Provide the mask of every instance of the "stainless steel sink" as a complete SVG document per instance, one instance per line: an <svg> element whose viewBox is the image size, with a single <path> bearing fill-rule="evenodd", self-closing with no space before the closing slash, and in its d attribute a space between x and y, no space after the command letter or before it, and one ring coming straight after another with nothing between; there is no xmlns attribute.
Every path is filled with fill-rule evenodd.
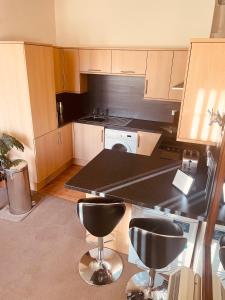
<svg viewBox="0 0 225 300"><path fill-rule="evenodd" d="M96 124L100 123L102 124L100 125L122 126L120 127L127 126L131 121L131 119L121 117L103 116L89 116L91 115L84 117L78 120L84 122L96 123Z"/></svg>

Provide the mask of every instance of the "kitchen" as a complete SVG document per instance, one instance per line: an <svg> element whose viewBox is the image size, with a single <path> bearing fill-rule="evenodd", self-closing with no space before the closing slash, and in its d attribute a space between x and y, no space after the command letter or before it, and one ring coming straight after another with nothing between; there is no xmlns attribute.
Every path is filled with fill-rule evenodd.
<svg viewBox="0 0 225 300"><path fill-rule="evenodd" d="M92 43L75 46L62 38L59 44L31 40L27 42L3 39L0 45L0 77L1 81L0 92L2 96L0 125L1 131L13 135L24 144L25 150L22 154L15 150L11 155L25 159L28 163L31 190L41 193L65 173L72 164L78 165L80 171L69 180L64 179L64 192L73 190L85 193L88 199L99 197L125 200L127 220L122 221L112 233L113 238L109 238L107 243L111 248L127 255L129 263L136 264L137 254L131 250L128 232L130 218L152 218L156 215L163 219L168 219L182 227L184 236L187 240L187 247L169 269L169 274L178 267L191 268L193 272L201 275L203 260L198 257L203 248L203 239L213 192L213 179L217 171L216 166L221 154L218 147L221 139L220 126L223 122L224 105L223 100L224 75L223 53L225 45L223 38L217 39L203 34L196 39L192 34L184 46L164 42L157 46L148 42L149 47L136 46L128 47L129 43L122 44L111 39L109 44L104 47L97 47ZM188 179L192 178L194 182L189 191L185 194L182 185ZM56 13L56 19L65 12L59 2ZM210 4L208 13L212 18L214 5ZM184 171L179 174L178 169Z"/></svg>

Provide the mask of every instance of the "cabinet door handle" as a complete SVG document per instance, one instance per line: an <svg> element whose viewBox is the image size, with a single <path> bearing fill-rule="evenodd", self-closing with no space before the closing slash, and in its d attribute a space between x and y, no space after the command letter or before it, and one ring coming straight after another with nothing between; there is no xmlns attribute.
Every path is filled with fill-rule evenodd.
<svg viewBox="0 0 225 300"><path fill-rule="evenodd" d="M146 79L145 88L145 94L147 94L148 90L148 79Z"/></svg>
<svg viewBox="0 0 225 300"><path fill-rule="evenodd" d="M128 71L130 70L127 71L121 70L120 73L130 73L134 74L136 72L134 71Z"/></svg>
<svg viewBox="0 0 225 300"><path fill-rule="evenodd" d="M55 113L56 117L56 124L58 125L59 120L58 117L57 107L56 109L56 115Z"/></svg>
<svg viewBox="0 0 225 300"><path fill-rule="evenodd" d="M138 137L137 135L138 138L137 145L138 149L140 146L140 135L138 133Z"/></svg>
<svg viewBox="0 0 225 300"><path fill-rule="evenodd" d="M99 69L88 69L88 71L97 72L101 72L103 70Z"/></svg>
<svg viewBox="0 0 225 300"><path fill-rule="evenodd" d="M104 140L104 129L102 129L101 134L101 141L103 144Z"/></svg>
<svg viewBox="0 0 225 300"><path fill-rule="evenodd" d="M58 132L57 135L57 142L58 144L62 144L61 132Z"/></svg>

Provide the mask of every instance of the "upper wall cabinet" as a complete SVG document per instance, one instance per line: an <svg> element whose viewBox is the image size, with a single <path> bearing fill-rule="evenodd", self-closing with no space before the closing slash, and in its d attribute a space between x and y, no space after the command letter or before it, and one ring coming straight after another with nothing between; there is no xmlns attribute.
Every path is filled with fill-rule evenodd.
<svg viewBox="0 0 225 300"><path fill-rule="evenodd" d="M190 53L187 76L184 93L184 98L182 104L179 123L177 139L181 141L205 144L214 144L219 141L221 137L220 132L221 132L220 128L210 117L210 111L215 113L219 112L220 115L223 115L225 111L225 61L224 57L225 53L225 44L224 39L219 40L217 39L205 39L193 42L192 43Z"/></svg>
<svg viewBox="0 0 225 300"><path fill-rule="evenodd" d="M174 50L172 69L171 73L170 86L169 95L169 99L181 101L182 99L184 82L187 65L188 51L186 50L176 50L175 52Z"/></svg>
<svg viewBox="0 0 225 300"><path fill-rule="evenodd" d="M79 67L79 50L74 48L54 48L54 61L55 75L55 79L56 93L68 92L75 93L83 93L87 91L87 80L86 76L80 74Z"/></svg>
<svg viewBox="0 0 225 300"><path fill-rule="evenodd" d="M111 50L97 49L79 49L80 65L80 72L83 73L111 73Z"/></svg>
<svg viewBox="0 0 225 300"><path fill-rule="evenodd" d="M146 74L145 89L144 98L156 99L169 99L170 79L172 67L173 57L173 51L167 51L161 50L163 51L148 51L147 67Z"/></svg>
<svg viewBox="0 0 225 300"><path fill-rule="evenodd" d="M65 48L67 49L63 49L63 56L64 62L63 60L64 70L64 79L65 83L64 86L64 91L67 92L82 93L87 91L87 81L85 76L84 75L80 75L79 70L79 50L77 49L73 49Z"/></svg>
<svg viewBox="0 0 225 300"><path fill-rule="evenodd" d="M147 51L143 51L123 50L112 50L112 73L114 74L135 75L140 75L144 76L146 72Z"/></svg>
<svg viewBox="0 0 225 300"><path fill-rule="evenodd" d="M147 67L146 76L145 87L145 91L144 98L154 100L162 100L181 101L182 99L183 82L184 82L186 66L187 62L187 50L159 50L155 51L148 51Z"/></svg>

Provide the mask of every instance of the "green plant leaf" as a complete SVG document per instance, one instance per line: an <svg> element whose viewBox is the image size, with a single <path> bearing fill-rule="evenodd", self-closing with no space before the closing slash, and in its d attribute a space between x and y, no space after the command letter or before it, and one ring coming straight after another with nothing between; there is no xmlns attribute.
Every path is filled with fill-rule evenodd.
<svg viewBox="0 0 225 300"><path fill-rule="evenodd" d="M11 160L12 166L18 166L21 162L25 161L21 159L17 159L12 161Z"/></svg>
<svg viewBox="0 0 225 300"><path fill-rule="evenodd" d="M3 134L1 138L5 145L8 145L6 146L10 149L12 149L14 146L17 150L24 151L24 146L15 138L9 135L5 134Z"/></svg>
<svg viewBox="0 0 225 300"><path fill-rule="evenodd" d="M9 159L4 155L0 155L0 164L3 169L9 169L12 165L12 163L10 159Z"/></svg>
<svg viewBox="0 0 225 300"><path fill-rule="evenodd" d="M0 155L5 155L9 152L11 148L6 144L5 143L2 139L1 137L0 140Z"/></svg>

